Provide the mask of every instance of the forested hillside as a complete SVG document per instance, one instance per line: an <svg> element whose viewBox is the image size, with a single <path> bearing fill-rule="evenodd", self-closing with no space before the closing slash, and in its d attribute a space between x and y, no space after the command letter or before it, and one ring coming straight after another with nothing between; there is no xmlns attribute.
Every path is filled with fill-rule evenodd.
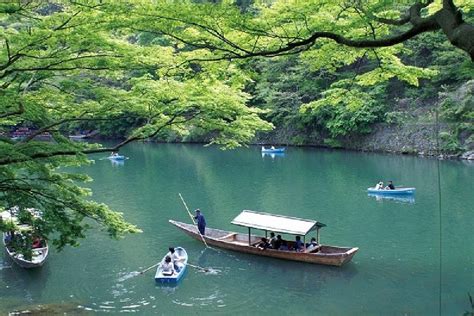
<svg viewBox="0 0 474 316"><path fill-rule="evenodd" d="M89 154L116 151L131 142L146 140L179 142L202 141L225 148L232 148L254 142L319 145L367 150L383 150L414 153L426 150L428 155L443 152L457 154L473 148L474 4L467 0L386 1L380 0L358 1L64 1L0 1L0 192L0 207L7 208L15 206L45 210L44 220L37 224L43 235L53 237L56 246L75 245L89 227L84 219L91 219L114 237L140 230L124 220L121 214L89 199L91 192L78 184L90 180L87 176L65 173L62 168L90 163ZM106 148L98 142L74 142L71 136L113 137L115 145Z"/></svg>

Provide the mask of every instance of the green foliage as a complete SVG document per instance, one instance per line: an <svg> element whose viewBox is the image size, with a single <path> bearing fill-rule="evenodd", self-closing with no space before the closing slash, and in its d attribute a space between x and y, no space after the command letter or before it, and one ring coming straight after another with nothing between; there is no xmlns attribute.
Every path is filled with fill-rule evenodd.
<svg viewBox="0 0 474 316"><path fill-rule="evenodd" d="M127 222L122 214L90 199L91 192L80 186L82 182L91 180L84 176L65 172L64 167L88 164L86 154L114 150L97 144L73 142L66 137L69 131L75 133L85 130L93 130L103 135L126 138L126 142L170 134L186 135L197 129L214 136L209 141L227 148L235 147L247 142L259 131L272 129L272 125L259 118L265 111L247 107L248 95L241 90L249 79L237 68L224 62L205 65L194 65L183 62L187 59L208 56L204 50L191 51L175 38L166 36L161 32L146 32L138 29L154 25L143 14L160 13L160 7L170 10L172 6L162 4L152 8L144 2L129 3L108 1L103 3L58 1L54 3L34 0L0 4L0 35L2 52L0 56L0 119L5 132L14 127L30 127L32 135L15 142L6 137L0 139L0 207L36 208L43 211L43 220L36 228L60 249L67 245L78 245L78 240L84 237L91 224L102 229L113 238L140 231L137 227ZM188 15L193 16L192 6L184 3L175 7ZM34 136L47 132L51 141L38 141ZM166 28L172 28L175 24L169 19ZM137 11L130 13L136 5Z"/></svg>
<svg viewBox="0 0 474 316"><path fill-rule="evenodd" d="M452 154L457 154L461 152L462 148L460 144L456 133L448 132L440 132L439 136L441 140L441 142L440 146L442 151L445 152Z"/></svg>

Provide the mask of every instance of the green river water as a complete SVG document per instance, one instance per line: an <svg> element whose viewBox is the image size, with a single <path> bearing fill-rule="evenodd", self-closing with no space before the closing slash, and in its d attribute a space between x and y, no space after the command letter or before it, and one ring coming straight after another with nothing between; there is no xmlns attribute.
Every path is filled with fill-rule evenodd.
<svg viewBox="0 0 474 316"><path fill-rule="evenodd" d="M138 315L199 315L203 314L256 315L460 315L471 310L468 293L474 296L474 196L473 192L474 164L456 161L439 161L441 191L438 190L438 160L415 157L325 150L310 148L289 148L284 156L262 156L258 146L228 151L197 145L149 144L133 144L120 151L129 158L120 165L94 155L96 163L76 170L93 176L94 199L123 212L126 219L140 227L144 232L118 241L108 239L103 232L92 230L79 248L67 248L59 253L53 250L46 264L40 269L27 271L15 266L4 253L0 257L0 314L43 306L48 312L72 315L132 312ZM226 251L209 250L168 223L169 219L191 222L178 196L180 191L190 208L201 208L209 227L245 232L245 228L235 227L229 223L243 208L318 220L328 225L321 230L321 242L332 245L360 247L359 251L350 263L342 267L332 267L285 261ZM212 268L208 273L190 267L181 283L175 287L155 286L153 269L142 275L134 276L136 272L154 264L162 258L170 244L186 248L191 264ZM368 196L366 189L378 181L391 179L398 185L417 187L414 198L391 200Z"/></svg>

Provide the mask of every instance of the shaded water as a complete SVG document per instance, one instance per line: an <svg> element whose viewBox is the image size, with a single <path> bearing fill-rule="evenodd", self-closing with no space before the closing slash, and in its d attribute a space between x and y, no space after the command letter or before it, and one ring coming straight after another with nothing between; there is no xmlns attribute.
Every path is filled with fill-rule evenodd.
<svg viewBox="0 0 474 316"><path fill-rule="evenodd" d="M96 180L91 184L95 199L123 212L127 220L138 225L144 232L118 241L109 240L102 232L92 231L77 249L67 248L61 253L52 252L45 266L35 271L25 271L12 264L5 254L0 259L0 313L42 305L52 311L71 314L134 312L138 314L262 314L266 315L295 314L311 314L458 315L470 310L468 292L474 295L474 236L473 195L474 164L452 161L440 161L442 207L440 212L436 160L413 157L310 149L290 148L285 155L262 157L258 147L226 151L194 145L132 144L120 152L131 158L118 165L95 155L96 164L78 170L92 176ZM352 262L341 268L290 262L225 251L207 249L169 224L168 219L190 222L189 218L178 196L180 191L191 209L201 208L210 227L245 232L244 228L234 227L229 223L243 208L318 220L329 225L321 230L321 243L361 248ZM142 275L136 274L161 259L170 244L186 247L190 263L212 269L208 272L191 268L179 286L173 287L156 286L154 282L154 268ZM390 179L397 185L413 186L418 189L413 199L381 199L367 194L366 188L381 180Z"/></svg>

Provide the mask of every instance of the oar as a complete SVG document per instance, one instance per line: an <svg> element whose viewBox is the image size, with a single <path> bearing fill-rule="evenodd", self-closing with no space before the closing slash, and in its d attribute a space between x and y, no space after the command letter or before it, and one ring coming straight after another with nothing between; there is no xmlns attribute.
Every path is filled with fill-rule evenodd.
<svg viewBox="0 0 474 316"><path fill-rule="evenodd" d="M186 209L194 224L194 225L198 226L197 225L195 221L194 218L189 210L189 209L182 196L180 193L178 193ZM207 248L210 248L204 238L202 234L200 232L198 227L198 232L202 240Z"/></svg>
<svg viewBox="0 0 474 316"><path fill-rule="evenodd" d="M188 263L187 264L187 265L202 271L208 273L213 274L217 274L222 271L218 269L209 268L205 268L195 265Z"/></svg>
<svg viewBox="0 0 474 316"><path fill-rule="evenodd" d="M201 267L199 266L188 263L187 264L187 265L197 269L202 270L205 272L209 272L210 270L211 269Z"/></svg>
<svg viewBox="0 0 474 316"><path fill-rule="evenodd" d="M139 272L137 275L139 275L143 274L148 271L157 266L161 263L161 261L157 263Z"/></svg>

